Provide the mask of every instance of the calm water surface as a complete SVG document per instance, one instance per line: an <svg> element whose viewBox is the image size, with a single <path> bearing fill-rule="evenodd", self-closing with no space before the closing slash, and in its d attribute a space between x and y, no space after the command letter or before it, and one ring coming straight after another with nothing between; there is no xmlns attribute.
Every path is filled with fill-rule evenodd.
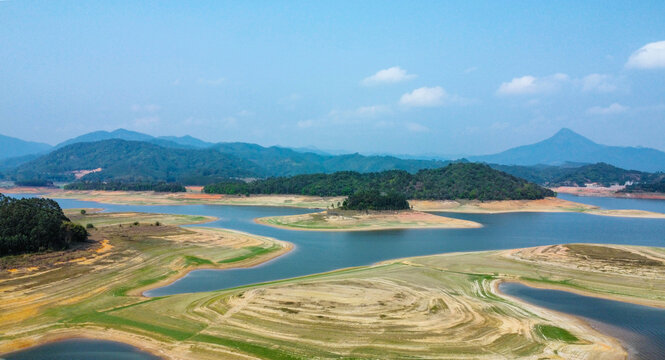
<svg viewBox="0 0 665 360"><path fill-rule="evenodd" d="M506 294L519 298L532 304L584 318L595 328L620 340L631 350L634 358L643 359L665 359L665 309L656 308L615 301L584 296L562 291L532 288L518 283L501 283L500 290Z"/></svg>
<svg viewBox="0 0 665 360"><path fill-rule="evenodd" d="M559 194L558 197L566 200L598 206L608 209L633 209L665 213L665 200L655 199L636 199L620 198L598 197L580 196L569 194Z"/></svg>

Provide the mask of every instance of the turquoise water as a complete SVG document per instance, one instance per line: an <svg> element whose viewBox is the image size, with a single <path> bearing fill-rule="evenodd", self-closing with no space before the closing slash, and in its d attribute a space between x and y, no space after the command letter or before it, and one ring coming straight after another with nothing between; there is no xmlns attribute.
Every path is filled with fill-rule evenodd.
<svg viewBox="0 0 665 360"><path fill-rule="evenodd" d="M665 309L662 309L579 295L563 291L532 288L518 283L502 283L499 288L505 294L516 297L532 304L584 318L592 325L602 332L618 339L624 343L632 352L632 357L640 359L660 359L665 358Z"/></svg>

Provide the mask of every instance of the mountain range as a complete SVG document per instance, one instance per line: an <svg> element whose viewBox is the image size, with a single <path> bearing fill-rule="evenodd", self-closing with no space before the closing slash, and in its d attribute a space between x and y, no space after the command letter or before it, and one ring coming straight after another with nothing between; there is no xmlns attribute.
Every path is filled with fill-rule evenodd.
<svg viewBox="0 0 665 360"><path fill-rule="evenodd" d="M4 171L9 178L22 181L31 180L70 181L84 174L82 180L101 181L177 181L186 184L205 184L229 178L259 178L314 173L331 173L339 171L376 172L395 169L415 172L422 169L443 167L449 162L430 160L406 160L388 156L364 156L359 154L339 155L324 155L307 152L303 153L288 148L276 147L263 147L255 144L239 143L221 143L203 148L192 148L191 139L177 137L178 143L166 139L150 138L145 141L114 139L85 142L77 142L62 146L47 154ZM190 144L179 143L188 140ZM101 134L95 134L94 139Z"/></svg>
<svg viewBox="0 0 665 360"><path fill-rule="evenodd" d="M101 172L87 175L86 179L118 180L123 179L168 181L175 179L189 183L200 181L204 183L224 177L257 177L286 176L314 173L331 173L339 171L374 172L397 169L414 173L422 169L443 167L451 161L439 160L408 159L387 155L368 156L359 154L331 155L324 152L314 152L277 146L265 147L255 144L237 142L225 143L211 143L188 136L166 136L156 137L123 129L112 131L96 131L68 140L53 147L43 144L7 137L0 137L0 149L3 155L0 159L0 169L7 177L18 179L47 178L53 180L72 180L74 171L102 168ZM570 130L564 128L551 137L538 143L516 147L497 154L469 157L467 160L507 166L529 166L533 169L512 168L512 171L530 175L537 170L540 179L554 180L550 173L557 173L556 169L539 170L537 166L578 167L585 164L602 162L623 168L649 172L665 170L665 153L650 148L609 146L598 144Z"/></svg>

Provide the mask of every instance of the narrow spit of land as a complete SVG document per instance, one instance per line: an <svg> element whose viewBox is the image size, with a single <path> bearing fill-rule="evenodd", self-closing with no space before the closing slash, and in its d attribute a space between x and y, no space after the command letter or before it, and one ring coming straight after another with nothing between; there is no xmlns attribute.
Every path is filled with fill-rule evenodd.
<svg viewBox="0 0 665 360"><path fill-rule="evenodd" d="M561 193L565 193L580 196L603 197L629 198L636 199L650 199L665 200L665 193L647 192L618 192L626 187L625 186L597 187L577 187L563 186L554 188L551 190Z"/></svg>

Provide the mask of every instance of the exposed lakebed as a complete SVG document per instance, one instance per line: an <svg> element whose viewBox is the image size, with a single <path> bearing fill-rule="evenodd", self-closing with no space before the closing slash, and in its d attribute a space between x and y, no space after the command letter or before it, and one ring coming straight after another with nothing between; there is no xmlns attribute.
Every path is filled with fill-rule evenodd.
<svg viewBox="0 0 665 360"><path fill-rule="evenodd" d="M325 232L291 231L260 225L253 221L258 217L301 214L316 211L312 210L290 208L205 205L160 206L113 205L65 199L57 201L65 208L101 207L108 211L133 211L216 216L219 220L203 226L228 228L292 242L296 247L291 253L257 267L246 269L216 270L195 270L172 284L146 292L146 296L159 296L190 292L209 291L323 272L346 267L368 265L379 261L397 258L451 252L506 249L565 243L599 243L665 246L665 219L617 218L574 213L538 213L466 214L441 213L441 215L479 222L485 227L473 229L421 229L361 232ZM618 327L632 327L626 334L638 334L637 338L618 332L612 334L636 349L639 354L649 354L653 351L653 340L646 340L640 333L657 331L650 324L628 321L637 314L630 304L617 303L628 318L618 317L609 323L611 313L594 321ZM629 208L640 209L641 201L647 201L646 208L651 211L665 212L665 202L626 199L630 204L624 207L623 199L588 198L589 202L607 208ZM533 300L534 304L592 319L588 313L577 313L571 308L559 308ZM561 300L564 304L574 302L590 311L597 309L597 303L565 298ZM570 196L574 201L583 202L588 199ZM64 346L64 353L76 348ZM136 359L151 359L140 354ZM25 351L39 350L42 346Z"/></svg>

